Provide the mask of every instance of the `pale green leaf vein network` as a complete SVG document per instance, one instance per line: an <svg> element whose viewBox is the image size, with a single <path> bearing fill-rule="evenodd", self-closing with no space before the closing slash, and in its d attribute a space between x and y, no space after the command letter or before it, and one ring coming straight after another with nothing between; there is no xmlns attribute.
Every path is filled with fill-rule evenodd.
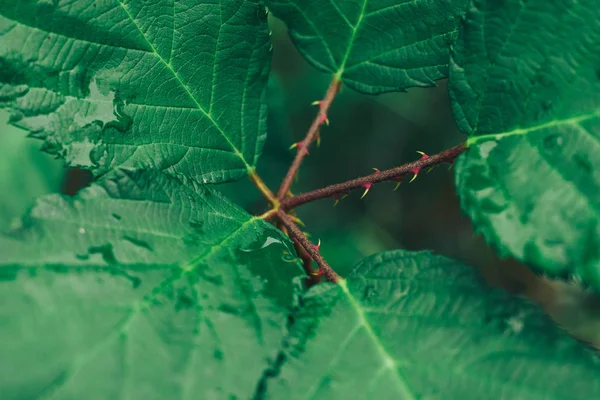
<svg viewBox="0 0 600 400"><path fill-rule="evenodd" d="M526 2L522 2L514 23L510 24L510 29L497 54L496 59L501 57L512 37L515 31L516 27L519 23L524 12L527 6ZM488 93L489 87L485 86L483 91L477 102L476 107L479 110L485 99ZM481 113L477 113L473 128L472 129L476 131L478 126L479 120ZM486 25L484 22L481 26L482 26L482 37L485 38L484 30ZM488 75L491 68L486 69L486 82L489 77ZM496 60L492 60L491 65L495 65L494 64Z"/></svg>
<svg viewBox="0 0 600 400"><path fill-rule="evenodd" d="M365 16L368 0L363 0L361 11L356 23L352 28L352 33L349 40L345 55L340 65L338 70L335 75L339 80L344 72L346 63L349 57L353 47L357 32Z"/></svg>
<svg viewBox="0 0 600 400"><path fill-rule="evenodd" d="M600 118L600 109L589 113L565 119L554 120L527 128L519 128L511 131L491 134L487 134L469 137L467 141L468 146L481 141L492 140L497 140L508 136L525 135L532 132L544 129L554 128L569 124L578 125L582 122L596 118Z"/></svg>
<svg viewBox="0 0 600 400"><path fill-rule="evenodd" d="M171 64L164 59L158 52L154 46L146 36L123 1L121 0L117 0L119 4L123 9L127 16L150 47L155 56L159 59L170 72L185 91L196 106L209 120L225 139L232 149L237 157L241 160L248 171L252 170L252 168L245 159L243 155L219 125L214 119L211 114L204 109L196 98L195 98L187 84L182 80L173 68Z"/></svg>
<svg viewBox="0 0 600 400"><path fill-rule="evenodd" d="M114 338L128 329L129 325L135 316L143 312L150 306L157 295L161 293L164 288L173 283L181 279L194 270L203 260L207 258L215 252L221 249L231 240L237 236L247 227L258 220L258 217L252 217L242 224L219 242L193 260L180 267L182 272L174 278L168 278L154 288L150 294L140 301L132 305L131 310L127 316L111 331L101 340L95 345L91 347L77 359L73 363L69 372L71 375L92 359ZM51 394L53 388L54 382L44 390L45 394ZM67 382L68 377L60 382L63 384Z"/></svg>
<svg viewBox="0 0 600 400"><path fill-rule="evenodd" d="M340 359L344 352L348 347L353 339L363 326L358 323L346 336L346 338L341 341L336 355L332 358L329 364L323 373L323 376L327 376L328 373L333 369ZM311 389L307 393L304 400L309 400L313 399L317 392L322 381L315 381L315 383Z"/></svg>
<svg viewBox="0 0 600 400"><path fill-rule="evenodd" d="M120 46L113 44L108 44L97 41L92 40L89 38L83 39L71 36L63 32L56 32L52 30L48 30L25 22L21 20L13 19L8 18L3 15L2 17L14 23L28 28L29 29L47 34L55 35L55 36L64 38L69 40L80 41L91 44L99 46L108 47L115 49L120 49L128 51L152 54L152 52L144 49L138 49L130 47ZM9 28L9 30L2 31L2 34L5 35L15 28L16 25Z"/></svg>
<svg viewBox="0 0 600 400"><path fill-rule="evenodd" d="M338 0L330 0L330 1L332 5L349 27L354 28L354 26L340 8L336 1Z"/></svg>
<svg viewBox="0 0 600 400"><path fill-rule="evenodd" d="M362 307L349 290L345 279L337 283L348 300L351 306L357 315L359 324L351 330L341 344L327 369L330 370L341 356L343 351L347 348L351 340L358 332L363 327L369 339L373 344L383 363L381 368L373 379L377 379L386 369L392 375L403 400L416 400L405 379L398 373L396 361L388 353L367 319L364 311ZM310 390L305 400L311 400L317 392L318 388L318 384Z"/></svg>
<svg viewBox="0 0 600 400"><path fill-rule="evenodd" d="M390 54L396 53L399 49L394 48L375 55L359 63L351 65L342 72L346 72L358 67L360 67L364 64L374 64L383 67L388 67L383 64L376 62L377 59L383 56ZM403 45L402 48L410 47L419 44L435 39L439 37L444 37L456 33L458 29L454 29L449 31L438 34ZM434 64L436 65L426 66L425 67L434 67L443 66L447 64ZM424 66L419 66L412 68L405 68L405 70L416 69L420 69Z"/></svg>
<svg viewBox="0 0 600 400"><path fill-rule="evenodd" d="M297 2L290 2L290 5L296 9L299 13L307 22L316 33L320 36L323 41L324 45L325 50L326 49L328 56L334 65L335 63L335 59L328 44L325 42L324 37L319 30L313 21L309 17L296 3Z"/></svg>
<svg viewBox="0 0 600 400"><path fill-rule="evenodd" d="M408 0L410 1L399 3L393 4L373 11L365 15L365 18L369 18L377 15L388 10L393 9L409 4L415 4L419 1L417 0Z"/></svg>

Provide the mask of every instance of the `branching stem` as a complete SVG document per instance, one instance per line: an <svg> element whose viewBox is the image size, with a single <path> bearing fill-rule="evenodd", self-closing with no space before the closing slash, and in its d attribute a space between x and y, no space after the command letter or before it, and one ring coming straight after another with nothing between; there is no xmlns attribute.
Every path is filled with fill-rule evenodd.
<svg viewBox="0 0 600 400"><path fill-rule="evenodd" d="M320 126L323 124L327 117L327 113L341 87L341 82L337 76L334 76L323 100L319 102L319 111L302 142L297 144L298 150L294 159L277 193L277 199L280 201L285 198L297 174L304 157L308 154L308 149L312 142L316 140L319 134Z"/></svg>
<svg viewBox="0 0 600 400"><path fill-rule="evenodd" d="M325 198L334 198L341 195L346 194L351 190L360 188L364 188L366 184L373 184L385 181L397 181L412 170L429 167L446 162L453 162L466 148L463 143L442 152L428 157L428 158L415 161L389 170L379 171L366 176L312 191L304 193L288 198L281 201L281 208L285 210L289 210L312 201Z"/></svg>
<svg viewBox="0 0 600 400"><path fill-rule="evenodd" d="M299 243L315 262L316 262L320 269L318 273L326 277L328 281L336 283L342 279L328 264L321 255L317 247L313 244L309 240L300 229L290 218L286 213L281 210L277 211L277 217L287 230L290 237L295 241Z"/></svg>

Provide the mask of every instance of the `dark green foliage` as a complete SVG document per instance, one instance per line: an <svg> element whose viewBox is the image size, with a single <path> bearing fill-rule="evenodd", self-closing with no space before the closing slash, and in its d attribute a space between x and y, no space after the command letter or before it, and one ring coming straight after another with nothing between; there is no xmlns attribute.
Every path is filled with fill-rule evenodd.
<svg viewBox="0 0 600 400"><path fill-rule="evenodd" d="M289 96L308 105L303 93L291 95L276 77L269 78L271 54L266 6L257 0L21 0L0 0L0 106L11 113L11 122L41 140L46 151L95 174L94 183L73 197L56 194L61 174L39 162L11 171L24 160L1 138L3 162L0 255L0 399L13 400L33 398L58 400L151 399L592 399L600 396L600 360L586 345L568 336L533 304L488 286L470 266L430 252L380 251L397 244L356 216L357 204L332 213L308 206L305 220L332 225L320 231L332 246L321 251L340 274L349 278L308 288L292 243L277 227L233 204L228 197L259 215L267 209L247 180L218 188L210 184L232 181L254 172L268 129L270 137L263 160L264 180L270 185L281 179L290 160ZM267 0L268 7L287 24L296 47L309 62L355 90L371 94L432 85L448 75L454 117L469 146L455 166L457 187L463 208L483 235L501 251L553 276L574 277L600 290L599 187L597 148L600 129L600 11L594 1L540 0L414 0ZM302 173L323 184L338 172L368 174L356 159L397 166L402 135L342 137L351 123L377 126L377 122L343 117L358 111L332 109L328 116L342 126ZM375 197L388 219L403 218L394 197ZM299 84L306 93L327 87L318 80ZM348 273L355 259L371 252L353 271ZM347 142L348 154L330 155ZM455 143L438 137L440 150ZM335 102L342 108L351 93Z"/></svg>

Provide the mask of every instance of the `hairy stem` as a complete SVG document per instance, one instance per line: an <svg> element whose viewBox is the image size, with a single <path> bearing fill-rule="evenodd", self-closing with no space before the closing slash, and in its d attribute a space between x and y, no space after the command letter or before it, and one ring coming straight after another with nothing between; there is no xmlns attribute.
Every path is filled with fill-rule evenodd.
<svg viewBox="0 0 600 400"><path fill-rule="evenodd" d="M320 269L319 273L325 276L327 280L333 283L336 283L342 279L328 264L324 259L315 245L314 246L299 228L284 211L279 210L277 213L277 217L281 223L287 230L289 235L294 241L299 243L315 262L316 262Z"/></svg>
<svg viewBox="0 0 600 400"><path fill-rule="evenodd" d="M429 167L446 162L453 162L466 148L464 144L461 144L434 155L427 158L408 163L398 167L383 171L379 171L366 176L312 191L304 193L288 198L281 201L281 207L285 210L289 210L312 201L325 198L333 198L347 193L351 190L359 188L363 188L368 184L373 184L385 181L396 181L412 171L418 169Z"/></svg>
<svg viewBox="0 0 600 400"><path fill-rule="evenodd" d="M327 113L341 87L341 82L338 77L334 76L331 82L324 98L319 105L319 111L308 131L306 136L298 145L298 150L294 159L277 193L277 199L280 201L284 199L288 192L304 158L308 153L308 149L311 144L318 136L320 127L327 117Z"/></svg>

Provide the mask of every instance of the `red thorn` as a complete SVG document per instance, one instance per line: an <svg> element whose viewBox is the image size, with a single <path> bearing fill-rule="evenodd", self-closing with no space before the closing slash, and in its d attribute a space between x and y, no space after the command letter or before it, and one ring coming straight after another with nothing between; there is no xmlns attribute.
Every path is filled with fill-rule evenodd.
<svg viewBox="0 0 600 400"><path fill-rule="evenodd" d="M348 193L346 192L344 192L340 194L336 194L331 197L335 200L334 204L334 208L339 202L339 201L347 197L348 195Z"/></svg>
<svg viewBox="0 0 600 400"><path fill-rule="evenodd" d="M307 147L306 149L302 141L301 142L297 142L295 143L289 148L290 150L296 148L298 152L303 151L304 151L307 156L309 154L308 149Z"/></svg>
<svg viewBox="0 0 600 400"><path fill-rule="evenodd" d="M411 171L409 172L413 173L413 176L409 183L413 182L417 177L419 173L422 168L420 167L416 167L409 170ZM430 157L425 153L421 151L417 151L417 153L421 154L421 156L420 160L424 160Z"/></svg>
<svg viewBox="0 0 600 400"><path fill-rule="evenodd" d="M395 187L394 187L393 191L396 191L399 187L401 184L403 180L404 176L400 176L400 177L393 180L396 182L397 182Z"/></svg>
<svg viewBox="0 0 600 400"><path fill-rule="evenodd" d="M329 121L327 115L328 114L322 113L319 118L319 123L320 125L327 124L325 125L329 126Z"/></svg>
<svg viewBox="0 0 600 400"><path fill-rule="evenodd" d="M320 238L317 245L313 245L314 249L318 252L320 250L321 242L321 241Z"/></svg>
<svg viewBox="0 0 600 400"><path fill-rule="evenodd" d="M321 277L324 275L324 270L320 268L311 273L312 276L320 278Z"/></svg>
<svg viewBox="0 0 600 400"><path fill-rule="evenodd" d="M367 195L373 183L372 182L368 182L363 184L360 186L366 189L361 197L362 200L366 195ZM377 168L373 168L374 172L375 170L374 174L378 174L380 172Z"/></svg>
<svg viewBox="0 0 600 400"><path fill-rule="evenodd" d="M319 124L321 125L326 124L328 127L329 125L329 121L326 113L322 113L319 117ZM323 108L323 100L313 101L312 105L318 105L321 112Z"/></svg>
<svg viewBox="0 0 600 400"><path fill-rule="evenodd" d="M372 185L372 183L368 182L362 185L361 186L366 189L361 197L362 200L368 193L369 192Z"/></svg>

